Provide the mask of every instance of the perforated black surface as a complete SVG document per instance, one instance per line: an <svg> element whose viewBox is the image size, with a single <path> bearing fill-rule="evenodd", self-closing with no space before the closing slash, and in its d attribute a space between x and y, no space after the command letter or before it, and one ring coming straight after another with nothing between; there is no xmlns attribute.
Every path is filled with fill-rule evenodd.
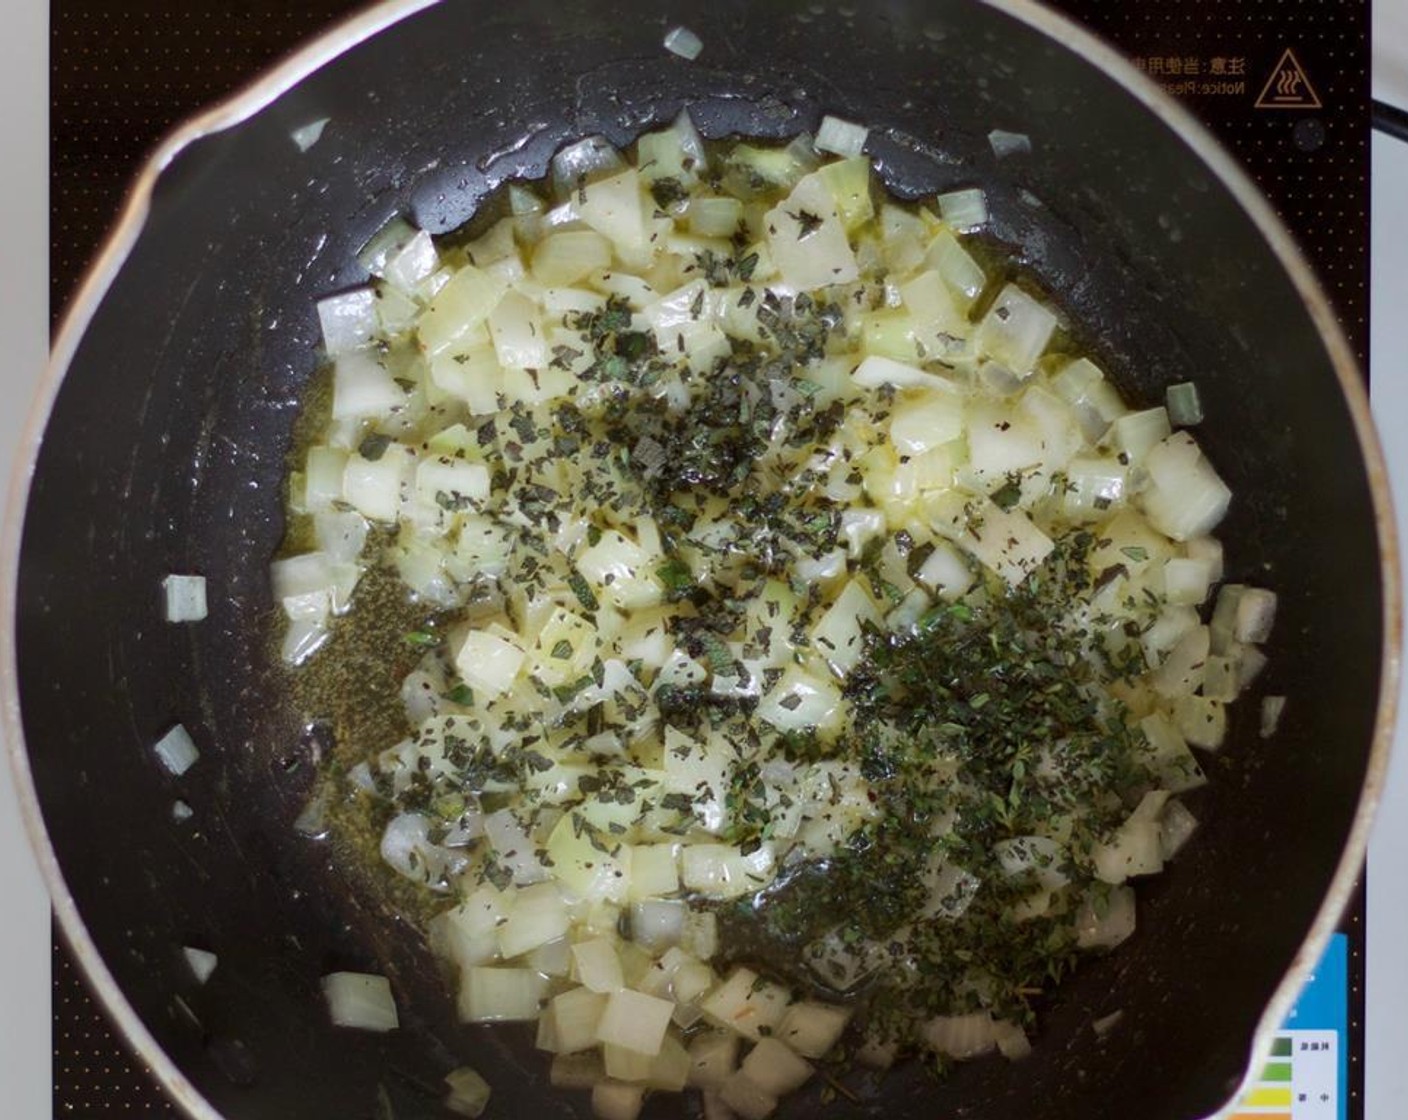
<svg viewBox="0 0 1408 1120"><path fill-rule="evenodd" d="M1245 163L1300 240L1334 302L1351 342L1363 358L1367 347L1368 207L1368 5L1354 0L1196 0L1114 4L1097 0L1068 0L1063 7L1118 44L1201 115ZM51 298L55 322L111 224L141 159L175 123L224 95L334 19L363 5L336 0L232 0L185 3L180 0L55 0L52 9ZM61 944L54 951L55 1114L68 1116L175 1115L175 1110L114 1037ZM1362 1021L1362 913L1357 905L1347 923L1355 950L1354 1030ZM1288 47L1299 67L1300 81L1274 82ZM1351 1117L1360 1114L1357 1044ZM1255 107L1267 83L1283 103Z"/></svg>

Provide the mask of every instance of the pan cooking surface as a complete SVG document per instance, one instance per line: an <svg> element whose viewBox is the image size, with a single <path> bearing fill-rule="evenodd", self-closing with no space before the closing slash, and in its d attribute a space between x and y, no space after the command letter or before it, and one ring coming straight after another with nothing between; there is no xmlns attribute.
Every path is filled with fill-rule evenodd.
<svg viewBox="0 0 1408 1120"><path fill-rule="evenodd" d="M378 946L397 946L406 934L381 917L352 911L340 915L345 931L300 904L327 886L327 872L314 861L288 852L283 826L291 817L303 787L283 771L286 756L297 751L297 713L254 713L267 682L244 666L259 663L263 648L242 630L267 591L258 585L259 549L267 545L273 525L257 526L230 510L247 510L238 481L254 476L267 496L282 466L279 456L262 449L287 429L298 388L311 365L309 323L297 321L300 305L311 311L311 295L358 279L346 266L347 246L312 257L304 282L246 290L230 273L193 280L189 268L170 267L188 256L192 240L248 262L259 254L239 241L240 232L259 220L254 206L297 197L297 218L251 238L258 250L280 249L295 242L307 253L318 242L313 230L345 226L351 232L369 232L381 215L402 206L436 228L446 228L468 213L485 177L478 163L484 152L511 149L524 123L546 126L535 141L489 166L491 176L519 161L544 160L556 135L602 127L619 138L644 126L641 105L654 105L657 119L666 119L682 99L704 96L721 131L752 113L753 130L778 134L819 107L886 105L890 111L850 111L863 119L906 115L894 106L939 93L919 82L907 87L899 72L918 68L920 49L899 51L905 61L862 89L842 88L825 71L825 52L804 52L775 90L757 76L740 90L705 84L705 89L682 91L663 85L674 100L657 101L661 67L594 67L593 87L609 76L622 99L578 102L573 120L552 121L519 76L498 75L525 112L501 123L470 115L471 127L494 135L480 141L476 157L428 166L459 142L464 122L433 114L412 157L386 152L357 166L355 187L339 198L335 186L320 195L306 188L309 181L318 182L321 168L305 166L335 151L351 160L350 150L332 145L294 169L274 141L289 125L318 112L317 96L298 95L260 141L239 154L268 154L278 185L231 181L221 199L223 221L193 222L172 190L170 218L181 230L153 243L150 256L132 264L165 271L170 305L189 309L180 328L191 341L183 359L157 362L158 376L186 377L186 414L162 416L160 400L148 411L146 433L167 434L199 469L182 479L168 479L167 460L133 454L134 439L80 441L77 461L48 472L54 488L42 487L40 493L65 496L86 492L86 472L101 468L112 484L92 501L124 493L141 495L150 516L148 527L116 526L96 538L93 553L103 561L97 585L127 605L101 617L96 628L109 648L109 668L94 673L91 660L59 672L69 683L62 706L36 684L26 687L26 709L37 756L36 769L52 828L64 806L90 813L96 785L109 782L107 772L83 757L80 742L99 718L63 720L65 734L43 740L65 745L40 748L32 727L81 700L90 701L132 742L126 751L136 760L140 746L176 718L207 722L220 744L207 750L205 776L193 775L189 791L163 786L137 762L127 806L152 824L151 834L132 845L161 884L162 899L175 898L169 914L156 915L138 899L99 914L111 899L100 879L131 865L102 850L89 833L55 839L89 926L134 1002L160 1030L164 1045L197 1076L202 1090L234 1116L258 1093L298 1100L298 1076L276 1067L285 1039L267 1018L283 1012L267 990L282 988L295 1006L289 1018L299 1064L343 1072L363 1058L382 1060L381 1044L359 1039L316 1040L322 1009L310 996L321 968L371 964ZM1219 1058L1197 1062L1204 1079L1188 1086L1189 1101L1212 1102L1238 1072L1249 1022L1284 964L1297 934L1280 940L1266 937L1261 954L1268 962L1260 976L1245 976L1235 962L1199 954L1218 941L1210 935L1180 961L1151 944L1098 974L1053 1011L1048 1064L1030 1069L1029 1080L1041 1085L1054 1117L1078 1087L1077 1067L1095 1079L1111 1073L1127 1092L1179 1068L1176 1055L1156 1056L1142 1075L1118 1054L1081 1048L1076 1025L1096 1010L1097 995L1135 974L1144 978L1134 999L1141 1002L1130 1036L1142 1039L1178 1020L1200 1022L1196 999L1186 999L1179 984L1191 975L1206 978L1206 988L1221 987L1246 1006L1227 1018L1224 1040L1210 1045ZM142 598L143 579L150 571L164 572L194 558L225 577L233 595L211 627L180 648L153 649L161 637L154 603ZM1307 916L1322 888L1331 852L1337 849L1357 778L1348 763L1345 774L1326 778L1326 798L1341 805L1299 837L1312 851L1306 856L1307 879L1316 886L1296 902L1296 883L1271 887L1275 897ZM887 154L889 168L910 186L969 185L995 170L978 162L938 163L926 156L917 125L925 118L917 104L896 131L903 136ZM1061 241L1050 229L1039 229L1051 251L1038 265L1073 279L1078 298L1094 298L1099 290L1119 289L1119 268L1132 268L1136 250L1161 251L1164 245L1126 246L1132 260L1108 265L1087 245ZM74 552L57 525L50 533L37 520L26 546L34 560L28 576L26 602L62 611L63 577L44 574L63 571L63 556ZM105 351L120 367L131 366L130 386L97 389L78 402L60 401L59 418L122 414L152 366L135 338ZM433 1085L447 1064L424 1041L410 1041L388 1060L402 1074L383 1080L404 1113L415 1116L421 1083ZM1256 759L1232 761L1222 789L1245 791L1244 807L1258 815L1258 828L1293 834L1289 813L1275 814L1275 776L1259 775ZM1147 372L1151 386L1159 381L1159 357L1174 347L1199 347L1199 338L1166 331L1151 342L1130 325L1127 304L1110 332L1111 348L1128 352L1127 366ZM204 943L221 951L222 961L241 982L197 994L182 989L174 960L176 945ZM1276 510L1291 494L1276 494L1247 513L1241 554L1249 567L1281 560L1272 537L1293 515ZM1005 1101L992 1107L1019 1107L1021 1087L1000 1084L978 1069L935 1094L937 1101ZM1367 552L1328 558L1323 584L1304 589L1308 601L1330 601L1332 588L1350 583L1344 573L1372 570L1372 542L1351 542ZM1327 446L1300 460L1288 435L1275 452L1295 459L1294 482L1317 478L1319 462L1354 459L1353 443L1332 434ZM1180 930L1196 941L1200 921L1205 933L1236 930L1235 914L1206 914L1218 894L1203 891L1203 913L1196 919L1185 912L1163 924L1171 941ZM177 167L173 181L190 190L208 188L220 165L213 145L209 142ZM248 400L232 403L210 379L183 373L194 353L225 378L239 376L256 385ZM1322 680L1315 689L1334 688L1350 710L1368 708L1372 673L1361 672L1358 679ZM702 29L707 44L721 43L741 58L746 52L736 12L718 12L718 34ZM261 330L240 334L209 311L240 302L258 307ZM198 827L171 838L164 815L179 792L197 808ZM1312 426L1309 420L1343 412L1331 395L1290 405L1296 428ZM1348 619L1355 649L1371 649L1375 643L1373 604L1365 603ZM360 1114L375 1095L374 1077L346 1076L345 1099ZM1258 400L1239 397L1236 386L1226 386L1227 406L1213 405L1214 414L1258 419ZM1236 292L1248 273L1226 266L1206 281L1218 297ZM172 1018L171 994L180 991L202 1020L199 1029ZM63 642L48 644L36 637L32 663L65 664ZM664 22L656 17L638 36L640 54L653 59ZM340 87L321 87L321 94L340 93L363 105L368 82L366 73ZM219 810L256 791L264 793L258 816ZM1251 851L1242 872L1248 885L1271 867L1271 861ZM1154 892L1151 924L1186 902ZM192 696L184 682L194 673L197 679L220 680L222 687ZM1351 485L1345 493L1326 498L1332 505L1363 505L1363 496ZM1013 203L1005 214L1014 227L1041 222ZM444 1035L462 1049L477 1044L473 1033L449 1031ZM563 41L574 35L571 15L552 19ZM859 72L875 62L876 53L859 50L852 60ZM268 905L268 868L279 883L277 907ZM785 52L792 45L790 29L767 40ZM1255 473L1258 458L1247 454L1236 469ZM1177 192L1177 175L1160 182L1165 195ZM1057 190L1044 197L1078 199L1078 190ZM1074 228L1094 215L1061 214ZM1042 56L1028 70L1040 78L1049 61ZM1192 897L1200 894L1190 874L1181 889ZM45 633L26 615L21 632ZM922 40L923 31L900 18L896 22ZM1236 830L1221 839L1221 850L1237 844ZM1197 1110L1175 1100L1170 1115ZM904 1085L889 1112L904 1108ZM1000 107L987 103L984 120L1000 113ZM1116 227L1115 241L1138 233ZM1190 251L1179 261L1207 264ZM1271 364L1292 365L1273 350ZM277 317L287 336L267 327ZM250 995L250 977L265 987ZM1225 253L1235 240L1218 237ZM557 43L559 56L577 55ZM1032 182L1027 186L1047 188L1061 184ZM1131 357L1143 345L1145 362ZM1313 620L1316 612L1307 604L1305 620ZM1347 743L1368 739L1344 733ZM1288 662L1287 675L1303 671ZM213 554L227 547L228 561ZM240 198L250 199L250 208L240 209ZM1305 729L1308 744L1316 729ZM61 761L61 751L75 752Z"/></svg>

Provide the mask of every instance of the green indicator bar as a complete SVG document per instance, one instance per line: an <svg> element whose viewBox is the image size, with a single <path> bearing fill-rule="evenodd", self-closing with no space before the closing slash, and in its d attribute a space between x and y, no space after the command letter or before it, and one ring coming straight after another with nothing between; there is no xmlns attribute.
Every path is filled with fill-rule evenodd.
<svg viewBox="0 0 1408 1120"><path fill-rule="evenodd" d="M1274 1040L1271 1053L1273 1058L1288 1058L1292 1056L1293 1052L1293 1044L1292 1039L1284 1037L1280 1037Z"/></svg>
<svg viewBox="0 0 1408 1120"><path fill-rule="evenodd" d="M1262 1082L1279 1083L1288 1083L1292 1081L1292 1065L1288 1062L1274 1062L1267 1065L1261 1075Z"/></svg>

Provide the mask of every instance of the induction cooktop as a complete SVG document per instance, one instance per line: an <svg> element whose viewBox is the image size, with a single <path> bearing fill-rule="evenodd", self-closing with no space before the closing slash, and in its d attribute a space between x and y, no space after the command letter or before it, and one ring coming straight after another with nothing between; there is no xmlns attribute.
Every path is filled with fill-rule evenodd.
<svg viewBox="0 0 1408 1120"><path fill-rule="evenodd" d="M1295 235L1322 280L1352 346L1364 364L1368 345L1369 6L1358 0L1161 0L1157 3L1060 0L1057 5L1120 47L1142 71L1195 111L1242 161ZM55 324L115 217L143 157L177 122L241 86L257 72L361 4L338 0L195 0L54 0L51 9L51 318ZM1361 889L1320 968L1236 1116L1249 1120L1355 1120L1362 1117L1363 897ZM55 1116L178 1115L177 1111L113 1033L56 933L53 970L54 1112Z"/></svg>

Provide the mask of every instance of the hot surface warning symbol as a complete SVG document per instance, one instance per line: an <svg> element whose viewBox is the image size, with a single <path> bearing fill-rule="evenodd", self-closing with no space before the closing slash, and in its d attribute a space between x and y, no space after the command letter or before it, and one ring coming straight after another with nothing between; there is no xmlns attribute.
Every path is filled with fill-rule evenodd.
<svg viewBox="0 0 1408 1120"><path fill-rule="evenodd" d="M1299 61L1288 47L1283 53L1264 86L1255 104L1257 108L1317 109L1323 105Z"/></svg>

